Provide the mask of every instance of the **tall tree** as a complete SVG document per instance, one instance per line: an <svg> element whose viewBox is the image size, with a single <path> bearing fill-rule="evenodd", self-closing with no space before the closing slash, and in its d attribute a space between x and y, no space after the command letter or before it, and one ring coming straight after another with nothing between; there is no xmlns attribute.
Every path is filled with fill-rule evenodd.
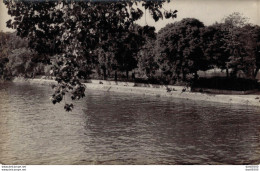
<svg viewBox="0 0 260 171"><path fill-rule="evenodd" d="M109 77L110 75L110 73L116 68L117 64L116 60L115 59L115 49L112 44L104 43L104 46L106 47L100 47L94 50L94 54L96 54L97 62L97 67L103 71L103 79L106 80L108 75Z"/></svg>
<svg viewBox="0 0 260 171"><path fill-rule="evenodd" d="M244 16L242 13L237 12L233 12L233 13L229 15L222 19L222 23L225 23L226 26L231 27L242 27L248 24L249 18Z"/></svg>
<svg viewBox="0 0 260 171"><path fill-rule="evenodd" d="M258 72L257 65L258 67L257 52L257 27L253 26L248 23L248 19L241 14L236 12L230 15L223 19L223 23L214 26L221 32L220 37L221 42L222 40L222 46L219 48L222 52L222 57L218 58L220 62L218 66L222 69L226 69L228 77L229 75L229 69L231 69L231 76L236 77L238 71L242 71L250 78L254 78L254 72Z"/></svg>
<svg viewBox="0 0 260 171"><path fill-rule="evenodd" d="M133 25L132 29L131 27L129 33L125 34L123 38L122 39L118 41L116 55L116 59L118 66L119 70L126 72L126 76L128 80L128 72L136 68L138 63L138 58L137 57L138 53L145 43L149 38L155 38L155 29L156 28L145 25L147 26L142 27L138 25Z"/></svg>
<svg viewBox="0 0 260 171"><path fill-rule="evenodd" d="M33 62L32 59L38 56L36 53L25 47L21 48L15 49L10 54L8 57L8 62L6 65L6 69L10 75L15 76L19 76L19 75L27 77L33 77L37 74L41 72L43 72L43 64Z"/></svg>
<svg viewBox="0 0 260 171"><path fill-rule="evenodd" d="M241 70L247 77L248 78L255 79L256 76L259 70L260 65L259 60L259 52L260 32L260 26L246 25L240 28L236 28L237 42L238 47L237 47L235 56L232 56L231 59L230 63L231 63L234 74L236 74L236 71Z"/></svg>
<svg viewBox="0 0 260 171"><path fill-rule="evenodd" d="M204 54L206 57L208 61L211 68L219 68L226 71L227 76L229 76L229 71L230 67L228 62L230 61L230 56L232 56L232 52L230 44L230 35L228 27L227 26L223 24L216 23L211 26L206 27L203 29L201 39L202 37L202 42Z"/></svg>
<svg viewBox="0 0 260 171"><path fill-rule="evenodd" d="M145 76L149 78L150 78L155 74L156 70L158 70L159 67L156 60L156 54L157 56L156 49L156 35L154 27L152 27L144 26L147 27L143 29L143 33L145 40L145 42L138 52L137 56L138 64L138 68L140 73Z"/></svg>
<svg viewBox="0 0 260 171"><path fill-rule="evenodd" d="M2 78L7 77L5 76L10 75L10 72L6 71L8 70L7 66L11 55L12 55L13 51L20 48L28 48L28 41L17 36L16 37L16 33L8 33L0 32L0 74Z"/></svg>
<svg viewBox="0 0 260 171"><path fill-rule="evenodd" d="M209 67L206 59L203 53L200 36L201 36L201 30L204 26L203 23L196 19L192 18L186 18L178 22L172 23L174 24L169 24L164 28L160 30L157 36L157 42L159 55L158 55L158 61L163 72L171 78L177 80L186 81L186 76L189 74L193 74L197 77L197 70L205 70Z"/></svg>

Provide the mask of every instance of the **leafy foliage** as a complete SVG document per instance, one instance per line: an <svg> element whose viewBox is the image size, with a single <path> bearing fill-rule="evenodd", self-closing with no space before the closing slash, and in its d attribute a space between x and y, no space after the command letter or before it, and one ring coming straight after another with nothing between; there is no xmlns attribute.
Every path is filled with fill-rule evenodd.
<svg viewBox="0 0 260 171"><path fill-rule="evenodd" d="M224 24L230 27L242 27L248 24L249 18L246 17L242 14L238 12L233 12L233 13L229 15L222 19L223 23L226 23Z"/></svg>
<svg viewBox="0 0 260 171"><path fill-rule="evenodd" d="M38 1L34 2L28 1L18 1L6 0L5 3L8 8L8 13L15 18L7 22L8 27L16 28L17 34L22 37L28 37L30 47L39 53L38 61L50 63L48 56L56 56L56 62L53 68L53 72L59 85L55 90L53 98L56 102L60 102L64 93L72 92L79 92L78 99L84 96L85 87L81 84L80 80L88 65L93 61L93 51L98 48L102 48L102 43L111 41L116 37L123 41L121 48L126 48L125 43L134 39L135 36L129 32L133 26L134 22L142 17L143 13L139 8L135 8L134 4L140 3L147 10L151 13L155 21L164 17L160 10L165 0L157 1L126 1L122 0L114 1L64 1ZM122 58L118 58L119 63L129 69L136 63L131 56L133 47L133 43L129 46L131 54L125 52L117 51L117 56L124 54ZM167 18L171 17L175 19L177 11L170 11L165 13ZM126 64L125 60L131 64ZM124 37L123 40L119 38Z"/></svg>
<svg viewBox="0 0 260 171"><path fill-rule="evenodd" d="M54 87L54 93L51 99L54 104L63 101L67 93L73 101L84 97L85 87L80 81L87 79L93 69L103 70L104 80L111 71L115 72L115 80L117 80L117 71L125 72L128 78L128 72L136 68L152 82L173 83L180 81L188 82L188 77L198 78L197 71L218 68L224 70L234 78L241 71L247 76L254 79L260 67L260 31L259 26L254 26L247 23L247 18L238 13L234 13L223 19L223 23L217 23L208 27L198 20L193 18L186 18L180 21L167 25L156 34L154 27L136 25L135 21L143 17L143 11L138 8L138 4L143 6L152 16L155 21L164 18L175 18L177 11L162 11L162 6L166 1L97 1L45 1L38 2L5 0L9 14L15 18L7 22L7 26L16 28L18 37L26 38L26 47L22 46L23 42L12 40L13 35L5 35L1 37L0 73L9 67L9 71L14 73L27 72L37 73L46 64L52 64L51 72L59 84ZM73 104L65 104L64 109L69 112L74 108ZM6 38L15 44L10 45L5 43ZM156 72L162 72L161 77L155 77ZM29 46L32 50L27 49L27 40ZM36 64L39 61L42 65Z"/></svg>
<svg viewBox="0 0 260 171"><path fill-rule="evenodd" d="M23 38L18 37L15 32L13 33L6 33L0 32L0 62L1 62L0 66L1 70L0 75L5 79L9 79L10 77L17 76L32 77L36 75L37 74L43 74L45 65L41 63L38 63L34 60L39 58L39 54L38 54L34 51L28 48L28 40Z"/></svg>
<svg viewBox="0 0 260 171"><path fill-rule="evenodd" d="M212 26L205 28L204 32L204 36L205 50L206 54L217 67L222 69L226 69L227 75L229 77L229 69L231 69L231 76L236 77L237 73L241 70L248 78L255 78L256 74L258 71L259 65L258 61L259 55L257 42L259 42L259 26L254 26L246 23L247 18L238 13L234 13L223 19L225 23L215 24Z"/></svg>
<svg viewBox="0 0 260 171"><path fill-rule="evenodd" d="M159 54L158 56L158 60L161 70L172 79L177 80L183 79L185 82L187 74L196 74L198 70L206 70L208 66L207 60L204 56L203 51L201 45L200 34L201 36L201 29L205 26L199 20L191 18L186 18L177 23L169 24L164 28L160 30L157 37L158 49Z"/></svg>
<svg viewBox="0 0 260 171"><path fill-rule="evenodd" d="M146 39L145 43L141 48L137 55L138 65L139 72L143 75L149 78L151 78L159 68L158 63L157 65L156 57L155 57L157 53L156 54L156 49L153 47L156 47L156 42L155 33L154 36L150 37L146 37Z"/></svg>

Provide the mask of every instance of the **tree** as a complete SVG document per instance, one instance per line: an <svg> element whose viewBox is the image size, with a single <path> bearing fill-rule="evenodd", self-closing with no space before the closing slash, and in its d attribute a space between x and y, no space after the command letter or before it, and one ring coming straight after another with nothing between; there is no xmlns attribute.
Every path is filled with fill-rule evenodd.
<svg viewBox="0 0 260 171"><path fill-rule="evenodd" d="M154 75L156 70L158 70L159 67L156 60L156 56L157 54L155 49L156 45L156 36L155 29L152 27L150 27L146 26L146 31L143 32L146 33L150 33L146 35L144 35L145 39L145 43L140 49L137 55L138 65L139 72L143 75L148 76L146 77L150 78Z"/></svg>
<svg viewBox="0 0 260 171"><path fill-rule="evenodd" d="M257 27L252 25L248 24L248 19L241 14L237 12L230 15L223 19L224 23L218 24L213 25L217 31L217 37L221 42L213 46L219 47L220 52L218 56L215 52L216 62L217 66L222 69L226 69L227 76L229 76L229 69L231 69L231 76L236 77L238 71L243 71L247 77L252 78L258 72L257 47L257 42L260 40L257 40Z"/></svg>
<svg viewBox="0 0 260 171"><path fill-rule="evenodd" d="M117 66L115 58L115 54L113 46L110 45L110 44L106 44L104 45L105 47L103 48L101 47L94 50L95 55L96 53L97 59L97 64L98 68L102 69L103 71L103 79L105 80L107 79L107 75L110 75L110 72L115 69L115 66Z"/></svg>
<svg viewBox="0 0 260 171"><path fill-rule="evenodd" d="M6 0L5 3L8 8L8 13L15 18L7 22L7 27L17 28L17 35L29 38L30 42L30 47L37 51L41 56L40 61L50 62L49 56L56 56L57 63L53 68L53 72L59 85L55 89L52 100L54 104L61 101L66 93L71 92L71 99L79 99L84 97L85 88L80 81L81 73L84 73L86 68L82 66L88 63L93 56L92 52L99 46L99 42L110 39L122 34L126 33L136 20L142 17L143 13L139 8L134 8L134 3L137 4L137 1L125 1L121 0L109 2L91 1L43 1L32 2L30 1L21 1L17 2L10 0ZM140 4L149 10L155 20L156 21L163 17L163 14L160 10L165 0L160 1L140 1ZM165 12L165 17L170 18L176 18L176 11ZM74 106L66 104L65 109L69 111Z"/></svg>
<svg viewBox="0 0 260 171"><path fill-rule="evenodd" d="M236 50L236 56L233 56L230 61L234 74L236 74L236 71L241 70L247 77L248 78L255 79L256 76L259 70L259 51L260 31L260 27L251 25L248 24L240 28L236 28L237 39L238 43L238 47Z"/></svg>
<svg viewBox="0 0 260 171"><path fill-rule="evenodd" d="M228 65L229 59L231 55L231 50L228 42L230 41L229 33L229 29L223 24L220 24L216 23L211 26L205 27L202 31L202 37L201 35L203 49L205 57L207 58L209 66L209 68L219 68L226 71L227 76L229 76L229 72L230 66Z"/></svg>
<svg viewBox="0 0 260 171"><path fill-rule="evenodd" d="M147 39L153 38L154 40L155 36L155 28L153 27L146 26L142 27L136 24L134 24L130 29L129 27L129 31L122 34L118 35L112 39L112 38L108 40L100 42L100 46L95 50L94 49L94 54L96 54L98 62L99 68L103 69L103 75L105 80L107 73L109 76L111 71L115 71L115 80L117 80L117 72L118 70L126 72L126 76L128 80L128 71L132 71L131 70L136 68L138 63L138 59L137 54L145 43Z"/></svg>
<svg viewBox="0 0 260 171"><path fill-rule="evenodd" d="M232 28L233 27L242 27L248 24L249 18L246 17L242 14L238 12L235 12L231 14L222 19L223 23L227 26Z"/></svg>
<svg viewBox="0 0 260 171"><path fill-rule="evenodd" d="M7 75L14 76L34 77L35 75L44 73L44 64L40 63L33 62L33 60L31 60L39 55L35 52L25 47L22 48L14 49L9 55L7 59L8 59L8 63L7 61L5 68L7 72Z"/></svg>
<svg viewBox="0 0 260 171"><path fill-rule="evenodd" d="M8 72L8 68L7 67L9 60L10 55L12 55L12 52L16 49L23 48L27 48L28 46L28 41L16 36L16 33L8 33L0 32L0 75L1 75L3 79L9 75L10 75L10 72Z"/></svg>
<svg viewBox="0 0 260 171"><path fill-rule="evenodd" d="M129 76L128 72L136 68L137 68L138 60L138 56L137 58L138 53L148 39L155 38L155 28L153 27L147 26L147 25L143 27L140 26L135 24L130 29L129 33L126 34L118 41L116 54L115 58L117 62L118 66L117 66L119 70L126 72L126 76L127 80Z"/></svg>
<svg viewBox="0 0 260 171"><path fill-rule="evenodd" d="M5 73L4 72L6 63L8 62L8 57L7 59L10 49L9 51L9 47L7 43L8 42L10 38L10 34L6 33L0 32L0 74L2 77L3 78Z"/></svg>
<svg viewBox="0 0 260 171"><path fill-rule="evenodd" d="M156 56L158 56L158 60L160 67L166 76L167 75L170 79L177 80L187 81L186 77L189 74L194 74L195 77L197 77L197 70L205 70L208 68L208 64L203 52L201 45L201 41L200 37L201 33L201 29L204 28L203 23L196 19L190 18L186 18L178 22L172 23L174 24L169 24L164 28L160 30L157 36L157 40L158 50L160 54Z"/></svg>
<svg viewBox="0 0 260 171"><path fill-rule="evenodd" d="M125 36L122 40L121 38L121 43L118 44L118 49L115 57L118 64L118 69L126 72L126 77L128 81L129 75L129 71L137 67L137 62L136 57L135 57L141 45L142 39L142 37L137 34L133 32L132 33L125 35Z"/></svg>
<svg viewBox="0 0 260 171"><path fill-rule="evenodd" d="M255 40L254 46L255 44L254 48L255 46L254 50L254 54L256 58L255 62L257 63L255 63L256 69L255 67L254 77L256 77L258 72L259 72L260 66L260 26L254 26L255 28L253 32L253 35L252 35L254 42Z"/></svg>
<svg viewBox="0 0 260 171"><path fill-rule="evenodd" d="M8 62L9 61L8 58L0 58L0 75L2 78L3 80L6 74L5 69L6 71L6 65Z"/></svg>

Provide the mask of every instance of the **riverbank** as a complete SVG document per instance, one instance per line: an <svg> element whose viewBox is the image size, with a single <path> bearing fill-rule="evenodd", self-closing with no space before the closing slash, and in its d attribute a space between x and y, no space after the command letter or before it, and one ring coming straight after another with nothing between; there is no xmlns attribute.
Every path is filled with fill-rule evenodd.
<svg viewBox="0 0 260 171"><path fill-rule="evenodd" d="M159 85L143 84L139 84L128 82L117 82L113 81L95 80L89 80L88 83L84 83L88 89L86 90L91 89L104 91L111 92L118 92L122 93L135 94L148 95L160 97L169 97L185 99L190 100L194 100L224 103L233 104L238 104L252 106L256 106L260 107L260 93L251 94L243 95L236 95L214 94L209 94L197 92L191 92L188 88L181 86L169 86ZM28 83L46 85L51 85L57 83L53 80L45 79L33 79L15 78L12 82L19 83Z"/></svg>

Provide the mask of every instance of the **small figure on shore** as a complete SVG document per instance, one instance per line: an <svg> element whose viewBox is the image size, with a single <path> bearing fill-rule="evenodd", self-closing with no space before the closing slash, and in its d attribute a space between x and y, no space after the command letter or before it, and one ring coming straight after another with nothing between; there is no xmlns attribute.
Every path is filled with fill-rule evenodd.
<svg viewBox="0 0 260 171"><path fill-rule="evenodd" d="M171 92L173 90L171 89L167 87L167 89L166 87L167 92Z"/></svg>

